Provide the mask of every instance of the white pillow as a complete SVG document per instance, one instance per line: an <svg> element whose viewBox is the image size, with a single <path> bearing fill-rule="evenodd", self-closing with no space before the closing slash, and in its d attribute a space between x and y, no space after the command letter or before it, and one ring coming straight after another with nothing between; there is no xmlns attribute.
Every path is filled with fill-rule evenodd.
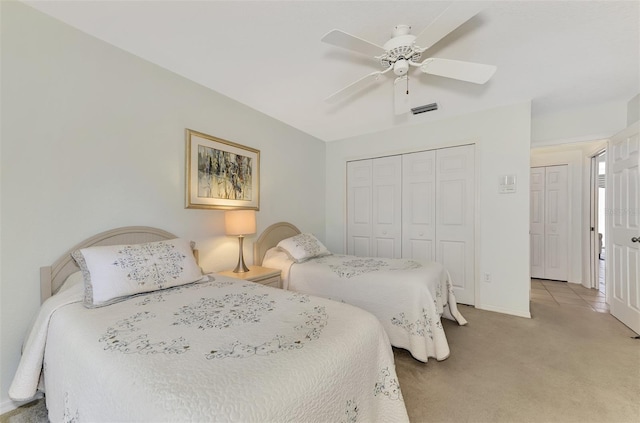
<svg viewBox="0 0 640 423"><path fill-rule="evenodd" d="M177 238L169 240L140 244L91 247L75 251L71 254L82 271L84 282L84 305L89 308L100 307L124 300L129 296L190 283L202 279L202 273L195 260L190 241Z"/></svg>
<svg viewBox="0 0 640 423"><path fill-rule="evenodd" d="M287 252L292 258L294 260L299 263L315 257L319 257L329 255L331 254L321 242L311 233L303 233L280 241L277 246Z"/></svg>

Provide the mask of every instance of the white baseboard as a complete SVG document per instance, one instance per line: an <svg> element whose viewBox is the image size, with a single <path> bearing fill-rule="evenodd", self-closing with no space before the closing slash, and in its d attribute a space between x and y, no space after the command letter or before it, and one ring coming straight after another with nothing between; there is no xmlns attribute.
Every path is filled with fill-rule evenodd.
<svg viewBox="0 0 640 423"><path fill-rule="evenodd" d="M10 399L3 400L0 404L0 415L7 413L14 410L22 405L27 404L45 396L41 393L38 393L34 398L27 401L14 401Z"/></svg>
<svg viewBox="0 0 640 423"><path fill-rule="evenodd" d="M488 311L496 312L525 318L531 318L531 315L529 311L516 310L499 307L488 305L476 305L476 308Z"/></svg>
<svg viewBox="0 0 640 423"><path fill-rule="evenodd" d="M9 399L8 399L0 403L0 415L4 414L13 410L20 406L22 404L13 401Z"/></svg>

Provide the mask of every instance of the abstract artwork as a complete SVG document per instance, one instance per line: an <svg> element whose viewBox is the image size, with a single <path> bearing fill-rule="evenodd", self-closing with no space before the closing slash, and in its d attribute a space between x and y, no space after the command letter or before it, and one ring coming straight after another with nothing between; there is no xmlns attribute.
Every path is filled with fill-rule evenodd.
<svg viewBox="0 0 640 423"><path fill-rule="evenodd" d="M186 208L223 209L259 209L259 150L187 129L186 192Z"/></svg>

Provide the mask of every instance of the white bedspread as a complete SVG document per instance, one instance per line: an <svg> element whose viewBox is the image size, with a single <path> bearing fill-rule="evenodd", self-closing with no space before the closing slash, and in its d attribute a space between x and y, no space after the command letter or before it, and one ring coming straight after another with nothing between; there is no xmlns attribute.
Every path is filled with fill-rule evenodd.
<svg viewBox="0 0 640 423"><path fill-rule="evenodd" d="M354 305L373 313L383 325L393 346L409 350L414 358L426 362L431 356L441 361L449 356L450 351L441 320L441 316L456 321L461 325L468 323L458 310L449 275L440 263L400 259L370 258L342 255L333 255L315 258L302 263L295 263L282 251L271 248L264 257L263 266L282 270L283 284L287 289L301 293L321 296Z"/></svg>
<svg viewBox="0 0 640 423"><path fill-rule="evenodd" d="M34 395L41 370L40 364L44 353L44 380L50 421L110 421L240 421L244 422L317 421L345 422L350 421L408 421L394 366L393 356L386 333L375 316L348 305L215 275L215 281L183 286L134 297L126 301L97 309L86 309L81 305L82 293L72 289L51 298L44 304L30 336L10 392L12 399L24 399Z"/></svg>

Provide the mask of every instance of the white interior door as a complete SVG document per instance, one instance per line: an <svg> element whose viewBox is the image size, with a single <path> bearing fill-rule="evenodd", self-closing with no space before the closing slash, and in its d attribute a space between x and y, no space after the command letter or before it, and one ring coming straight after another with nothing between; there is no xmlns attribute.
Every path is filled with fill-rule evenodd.
<svg viewBox="0 0 640 423"><path fill-rule="evenodd" d="M347 254L364 257L372 255L371 247L372 243L372 160L362 160L347 163Z"/></svg>
<svg viewBox="0 0 640 423"><path fill-rule="evenodd" d="M435 261L435 226L436 166L435 162L436 154L435 150L406 154L402 156L403 189L402 196L402 257L406 258Z"/></svg>
<svg viewBox="0 0 640 423"><path fill-rule="evenodd" d="M530 190L530 255L531 277L536 278L564 281L568 281L568 165L559 165L557 166L537 167L531 169Z"/></svg>
<svg viewBox="0 0 640 423"><path fill-rule="evenodd" d="M546 175L545 182L545 245L544 249L545 253L545 278L560 281L568 281L568 199L567 176L567 165L560 166L549 166L545 168Z"/></svg>
<svg viewBox="0 0 640 423"><path fill-rule="evenodd" d="M608 215L606 244L607 264L606 268L607 278L606 282L611 313L635 332L640 334L640 179L639 174L640 150L639 128L640 124L636 123L611 139L608 151L607 178Z"/></svg>
<svg viewBox="0 0 640 423"><path fill-rule="evenodd" d="M546 174L544 166L536 168L532 168L530 172L530 251L531 277L545 279L544 243L545 231L544 224L545 202L545 182Z"/></svg>
<svg viewBox="0 0 640 423"><path fill-rule="evenodd" d="M390 156L386 157L373 159L372 176L373 208L372 213L373 223L372 234L373 238L371 255L375 257L401 258L402 252L401 237L402 175L401 171L402 161L401 156Z"/></svg>
<svg viewBox="0 0 640 423"><path fill-rule="evenodd" d="M474 145L467 145L458 147L436 150L436 261L440 262L450 272L456 298L460 303L474 305L475 301L474 242L474 208L475 198L474 175Z"/></svg>

